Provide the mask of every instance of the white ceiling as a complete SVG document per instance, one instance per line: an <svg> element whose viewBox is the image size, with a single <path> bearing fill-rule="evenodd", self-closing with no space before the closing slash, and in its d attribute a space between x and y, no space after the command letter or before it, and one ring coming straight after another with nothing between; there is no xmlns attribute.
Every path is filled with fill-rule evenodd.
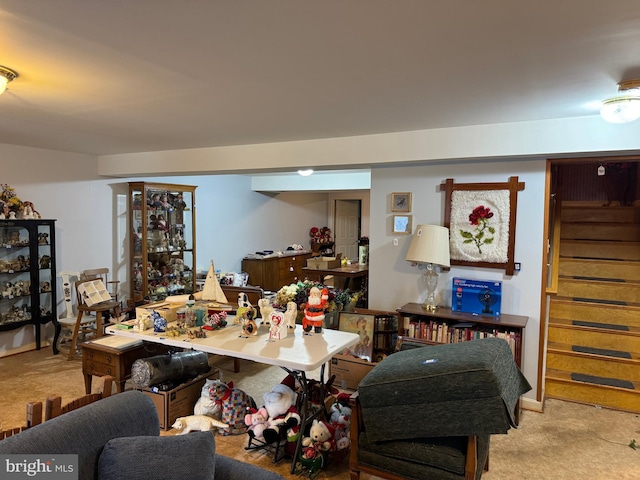
<svg viewBox="0 0 640 480"><path fill-rule="evenodd" d="M459 126L597 115L597 102L616 93L618 80L640 77L640 0L97 0L0 0L0 64L19 71L19 76L0 99L0 142L92 154L111 154L323 138Z"/></svg>

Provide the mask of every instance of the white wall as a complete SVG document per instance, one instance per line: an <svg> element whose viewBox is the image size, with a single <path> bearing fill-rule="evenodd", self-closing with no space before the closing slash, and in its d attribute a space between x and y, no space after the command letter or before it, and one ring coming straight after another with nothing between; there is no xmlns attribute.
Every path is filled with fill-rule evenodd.
<svg viewBox="0 0 640 480"><path fill-rule="evenodd" d="M423 302L424 296L423 273L404 260L412 236L391 234L390 193L412 191L412 206L413 224L443 224L445 193L439 190L440 184L450 177L457 183L506 182L510 176L518 176L520 181L525 183L525 190L518 194L515 261L522 263L522 270L512 276L506 276L504 270L455 266L440 275L439 290L444 292L443 304L451 306L451 278L458 277L475 279L498 280L503 281L502 313L529 316L525 334L525 352L523 372L534 388L527 396L535 399L537 381L540 316L541 273L543 257L543 240L545 161L541 160L518 162L482 161L439 164L417 167L376 168L372 170L370 261L370 284L369 306L375 309L393 310L409 302ZM393 247L393 238L399 239L399 246Z"/></svg>
<svg viewBox="0 0 640 480"><path fill-rule="evenodd" d="M56 218L56 257L58 270L81 270L107 265L123 283L121 292L127 297L128 285L126 281L128 242L122 240L127 229L126 214L127 182L139 179L102 178L97 175L97 159L93 156L0 144L0 156L3 160L2 182L13 186L19 198L32 201L43 218ZM266 249L285 249L294 242L309 247L309 229L313 226L325 224L328 214L327 194L290 192L279 194L264 194L251 191L251 177L239 175L164 177L142 180L196 185L197 268L206 270L211 259L215 260L216 267L224 271L240 271L242 257L248 253ZM0 333L0 357L35 348L34 328L25 328ZM63 313L62 295L58 285L58 313ZM52 337L53 330L49 324L43 333L48 338Z"/></svg>

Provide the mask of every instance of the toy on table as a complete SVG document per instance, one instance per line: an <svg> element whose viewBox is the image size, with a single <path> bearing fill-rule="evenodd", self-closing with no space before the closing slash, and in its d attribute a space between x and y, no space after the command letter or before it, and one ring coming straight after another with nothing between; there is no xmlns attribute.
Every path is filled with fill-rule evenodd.
<svg viewBox="0 0 640 480"><path fill-rule="evenodd" d="M298 311L296 302L291 301L287 303L286 310L284 314L285 322L289 329L295 329L297 314Z"/></svg>
<svg viewBox="0 0 640 480"><path fill-rule="evenodd" d="M260 315L262 319L262 324L269 324L269 318L271 313L275 311L275 310L271 304L270 300L266 298L262 298L258 300L258 306L260 310Z"/></svg>
<svg viewBox="0 0 640 480"><path fill-rule="evenodd" d="M322 291L317 287L312 287L310 290L308 299L304 311L304 318L302 322L304 332L308 334L313 329L315 333L321 333L326 309L328 305L328 289L324 288Z"/></svg>
<svg viewBox="0 0 640 480"><path fill-rule="evenodd" d="M269 341L275 341L283 339L287 336L288 332L286 323L284 319L284 314L279 311L271 311L269 318Z"/></svg>

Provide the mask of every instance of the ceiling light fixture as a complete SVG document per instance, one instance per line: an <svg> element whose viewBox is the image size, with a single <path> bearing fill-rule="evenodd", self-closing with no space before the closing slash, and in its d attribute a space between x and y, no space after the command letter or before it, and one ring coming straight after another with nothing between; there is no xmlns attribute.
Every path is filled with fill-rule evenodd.
<svg viewBox="0 0 640 480"><path fill-rule="evenodd" d="M297 171L298 174L305 177L312 175L314 172L314 170L312 169L301 169Z"/></svg>
<svg viewBox="0 0 640 480"><path fill-rule="evenodd" d="M8 83L12 81L14 78L18 77L18 73L6 67L0 65L0 95L4 92L6 88Z"/></svg>
<svg viewBox="0 0 640 480"><path fill-rule="evenodd" d="M606 121L612 123L628 123L640 118L640 79L634 79L621 82L618 84L620 95L604 100L600 111L602 118Z"/></svg>

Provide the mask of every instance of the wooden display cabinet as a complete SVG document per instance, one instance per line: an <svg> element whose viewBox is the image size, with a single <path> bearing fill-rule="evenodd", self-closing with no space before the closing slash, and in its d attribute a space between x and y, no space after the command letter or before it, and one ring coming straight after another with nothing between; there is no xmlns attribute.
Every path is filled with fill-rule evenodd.
<svg viewBox="0 0 640 480"><path fill-rule="evenodd" d="M307 259L311 258L312 252L301 252L294 254L264 258L244 258L242 261L242 271L246 272L249 276L248 281L251 285L259 286L265 290L276 291L283 286L304 280L303 268L305 267Z"/></svg>
<svg viewBox="0 0 640 480"><path fill-rule="evenodd" d="M61 328L56 315L57 299L55 249L55 220L35 219L23 219L19 220L0 220L0 331L7 331L34 324L35 330L36 349L41 349L41 325L53 321L55 332L52 346L54 354L58 353L57 343Z"/></svg>
<svg viewBox="0 0 640 480"><path fill-rule="evenodd" d="M129 186L128 208L129 214L130 258L130 279L131 291L130 300L135 306L148 301L159 301L170 295L182 294L195 292L196 282L195 262L196 258L195 186L157 183L131 182Z"/></svg>

